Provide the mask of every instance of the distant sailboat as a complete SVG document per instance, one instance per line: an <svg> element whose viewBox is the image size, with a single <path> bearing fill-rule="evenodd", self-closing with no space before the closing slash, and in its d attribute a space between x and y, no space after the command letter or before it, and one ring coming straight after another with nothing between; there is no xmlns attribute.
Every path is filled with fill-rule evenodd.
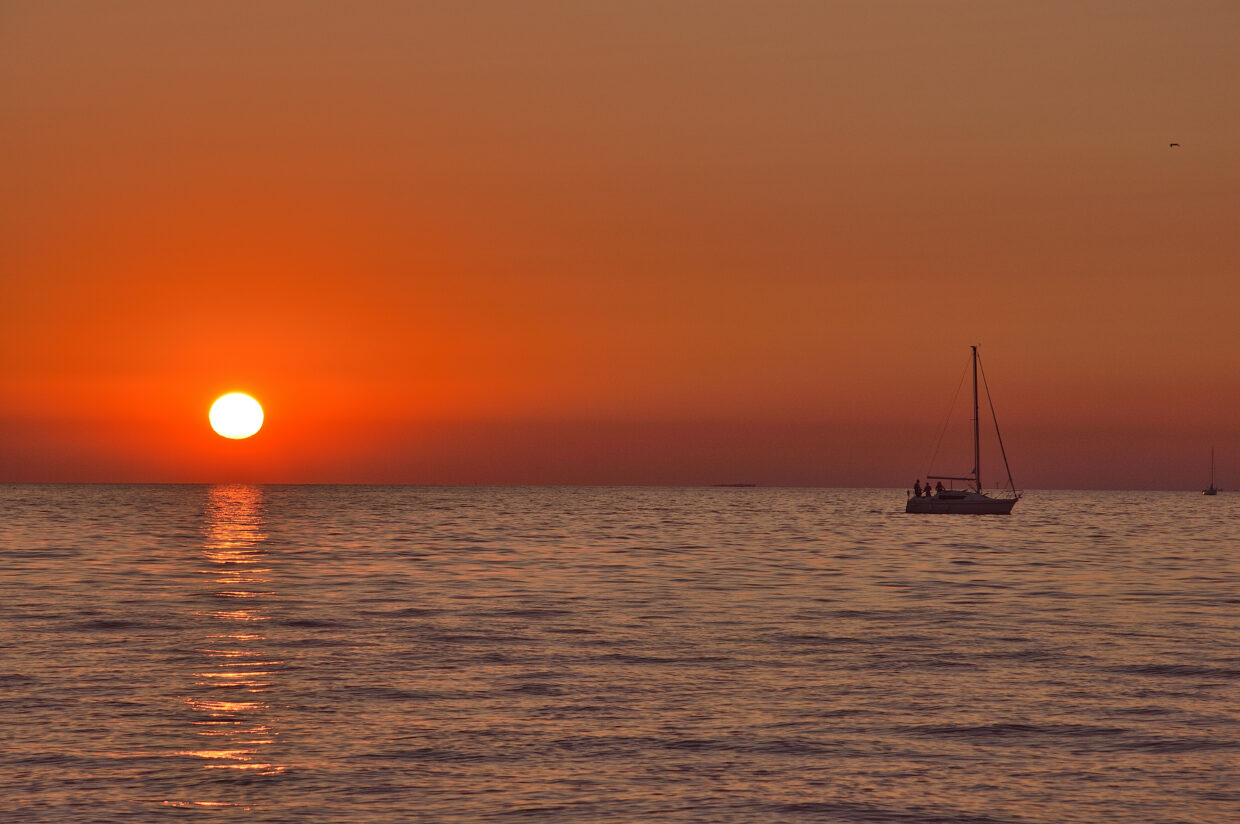
<svg viewBox="0 0 1240 824"><path fill-rule="evenodd" d="M1212 446L1211 451L1210 476L1210 484L1208 488L1202 491L1202 494L1207 495L1216 495L1218 490L1215 485L1214 464L1214 449Z"/></svg>
<svg viewBox="0 0 1240 824"><path fill-rule="evenodd" d="M928 476L925 495L911 494L906 501L906 513L927 514L1009 514L1021 496L1014 488L1000 434L999 444L1007 473L1010 491L1002 497L992 497L982 492L980 452L980 437L978 391L978 367L979 359L977 346L972 346L973 430L973 468L971 476ZM969 481L971 486L962 489L949 489L940 487L943 480L950 481ZM929 479L941 482L938 491L931 493ZM995 417L995 428L998 436L998 425ZM987 385L987 398L990 403L989 389ZM994 418L993 403L989 404Z"/></svg>

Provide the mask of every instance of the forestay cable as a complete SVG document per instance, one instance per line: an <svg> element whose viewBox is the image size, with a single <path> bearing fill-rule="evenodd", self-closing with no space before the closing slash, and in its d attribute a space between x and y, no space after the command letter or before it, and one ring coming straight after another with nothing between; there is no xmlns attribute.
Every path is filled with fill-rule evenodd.
<svg viewBox="0 0 1240 824"><path fill-rule="evenodd" d="M1009 486L1015 494L1016 491L1007 458L997 420L997 415L994 408L993 400L989 391L988 382L986 379L984 367L979 354L978 361L988 402L992 416L1001 453L1003 458L1008 479Z"/></svg>

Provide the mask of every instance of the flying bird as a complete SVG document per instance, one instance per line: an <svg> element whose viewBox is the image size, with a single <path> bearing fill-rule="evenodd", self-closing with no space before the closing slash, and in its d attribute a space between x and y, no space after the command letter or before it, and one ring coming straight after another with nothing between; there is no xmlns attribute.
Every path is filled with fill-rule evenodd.
<svg viewBox="0 0 1240 824"><path fill-rule="evenodd" d="M1180 147L1180 143L1177 143L1173 142L1169 144L1170 148L1176 148Z"/></svg>

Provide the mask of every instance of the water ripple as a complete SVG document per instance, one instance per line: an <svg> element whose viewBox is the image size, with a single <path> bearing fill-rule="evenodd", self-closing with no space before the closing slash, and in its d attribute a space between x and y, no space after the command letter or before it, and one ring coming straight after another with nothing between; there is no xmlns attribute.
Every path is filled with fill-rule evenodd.
<svg viewBox="0 0 1240 824"><path fill-rule="evenodd" d="M4 821L390 822L906 822L910 824L1202 824L1234 820L1240 799L1240 720L1234 709L1240 645L1240 496L1032 492L1010 518L918 519L903 515L903 494L878 490L97 486L1 486L0 707L6 718L0 795L22 801Z"/></svg>

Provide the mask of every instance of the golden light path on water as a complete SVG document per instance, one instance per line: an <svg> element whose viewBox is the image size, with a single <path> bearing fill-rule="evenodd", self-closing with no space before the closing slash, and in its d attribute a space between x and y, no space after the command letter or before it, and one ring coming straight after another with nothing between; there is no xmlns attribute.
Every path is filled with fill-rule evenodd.
<svg viewBox="0 0 1240 824"><path fill-rule="evenodd" d="M274 761L265 753L279 736L271 723L268 703L264 699L283 660L274 660L263 651L264 598L271 596L269 570L265 564L263 508L263 491L256 486L214 486L208 493L203 554L209 565L198 572L211 579L210 597L218 601L219 608L194 612L196 616L211 621L215 631L206 635L204 645L195 650L202 656L202 665L192 673L196 693L184 701L199 716L193 722L202 746L177 753L202 759L204 769L243 771L264 775L282 773L287 767ZM192 805L232 805L227 801L192 801Z"/></svg>

